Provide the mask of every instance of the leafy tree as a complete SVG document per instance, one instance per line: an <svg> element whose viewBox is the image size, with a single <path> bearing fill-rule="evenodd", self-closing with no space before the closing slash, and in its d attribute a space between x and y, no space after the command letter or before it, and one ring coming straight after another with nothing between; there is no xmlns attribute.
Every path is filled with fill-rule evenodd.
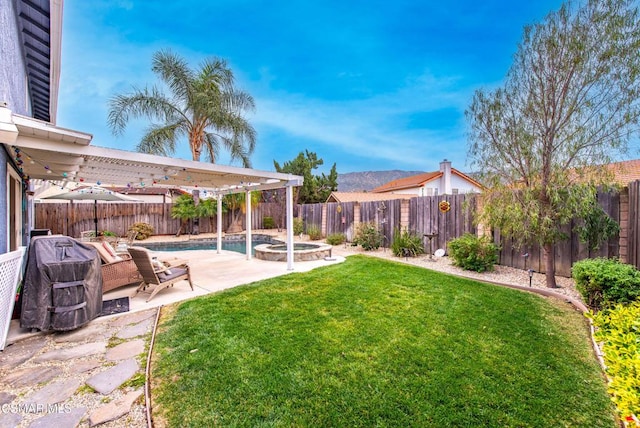
<svg viewBox="0 0 640 428"><path fill-rule="evenodd" d="M578 9L567 3L556 12L550 13L542 23L527 27L503 87L489 92L477 90L466 114L470 124L469 156L473 166L482 173L487 189L482 220L524 243L537 242L544 249L547 286L555 288L554 244L565 237L560 229L573 218L588 218L595 205L597 185L607 185L611 179L602 164L610 163L613 155L627 150L629 139L637 131L640 112L640 25L637 8L628 0L589 0Z"/></svg>
<svg viewBox="0 0 640 428"><path fill-rule="evenodd" d="M169 88L171 95L165 95L157 86L136 89L130 94L113 96L109 103L108 123L115 135L122 135L130 117L147 117L160 123L151 125L136 148L140 152L163 155L172 155L180 138L187 137L193 160L200 161L202 153L213 164L217 158L221 148L227 149L233 160L240 159L245 167L250 167L250 156L255 146L256 134L254 129L243 116L243 112L254 110L254 100L249 94L234 87L234 75L225 60L218 58L208 59L196 70L191 70L183 59L168 51L158 51L153 56L152 70Z"/></svg>
<svg viewBox="0 0 640 428"><path fill-rule="evenodd" d="M185 228L189 220L191 220L197 217L197 212L193 197L190 195L184 194L177 197L172 207L171 214L171 218L176 218L181 220L180 228L178 230L176 236L180 236Z"/></svg>
<svg viewBox="0 0 640 428"><path fill-rule="evenodd" d="M274 160L274 166L277 172L286 173L303 176L304 181L302 186L294 189L294 203L298 204L313 203L321 203L326 201L332 191L337 190L337 181L338 175L335 162L330 171L329 176L323 173L319 176L313 175L312 171L323 164L323 160L317 157L316 153L305 150L305 154L301 151L295 159L285 162L281 167L278 162Z"/></svg>

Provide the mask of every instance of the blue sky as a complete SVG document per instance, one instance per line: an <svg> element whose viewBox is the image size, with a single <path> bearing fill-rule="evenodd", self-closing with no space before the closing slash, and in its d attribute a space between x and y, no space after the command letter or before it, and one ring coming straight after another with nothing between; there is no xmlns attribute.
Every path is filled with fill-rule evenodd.
<svg viewBox="0 0 640 428"><path fill-rule="evenodd" d="M150 69L153 52L169 48L196 68L205 58L224 57L236 75L236 86L250 93L256 101L256 111L246 116L258 132L257 146L252 158L252 168L273 171L273 159L282 164L306 149L317 153L326 164L316 172L326 172L335 162L339 173L396 169L418 171L437 171L439 162L447 157L455 168L468 172L465 111L476 88L490 89L502 84L526 25L538 22L563 3L558 0L523 2L489 0L440 2L411 0L381 1L275 1L237 0L168 2L164 1L93 0L64 2L62 43L62 64L57 125L93 134L93 145L133 151L146 124L144 120L131 121L123 137L114 137L107 125L108 101L112 96L159 82ZM185 142L176 157L191 158ZM223 152L217 163L235 166Z"/></svg>

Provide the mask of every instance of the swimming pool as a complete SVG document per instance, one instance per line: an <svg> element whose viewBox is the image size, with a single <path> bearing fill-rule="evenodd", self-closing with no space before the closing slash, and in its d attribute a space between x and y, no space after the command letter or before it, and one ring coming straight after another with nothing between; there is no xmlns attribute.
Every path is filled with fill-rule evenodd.
<svg viewBox="0 0 640 428"><path fill-rule="evenodd" d="M136 245L141 246L153 251L175 251L198 250L217 250L217 239L192 239L187 241L171 242L161 242L137 243ZM244 234L239 237L234 235L222 238L222 250L232 251L245 254L246 250L246 239ZM255 247L264 244L281 244L283 241L276 240L267 235L252 236L252 255L255 255Z"/></svg>

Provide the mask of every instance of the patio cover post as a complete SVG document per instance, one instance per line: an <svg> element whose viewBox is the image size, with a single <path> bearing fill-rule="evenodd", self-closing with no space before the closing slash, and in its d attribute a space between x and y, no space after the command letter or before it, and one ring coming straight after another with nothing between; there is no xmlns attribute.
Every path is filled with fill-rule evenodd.
<svg viewBox="0 0 640 428"><path fill-rule="evenodd" d="M286 225L287 235L286 239L287 247L287 270L294 270L294 257L293 226L293 185L289 183L286 187Z"/></svg>
<svg viewBox="0 0 640 428"><path fill-rule="evenodd" d="M251 212L251 191L247 190L245 194L246 226L246 259L251 261L252 255L252 243Z"/></svg>
<svg viewBox="0 0 640 428"><path fill-rule="evenodd" d="M218 193L217 196L217 250L217 254L221 254L222 240L222 194Z"/></svg>

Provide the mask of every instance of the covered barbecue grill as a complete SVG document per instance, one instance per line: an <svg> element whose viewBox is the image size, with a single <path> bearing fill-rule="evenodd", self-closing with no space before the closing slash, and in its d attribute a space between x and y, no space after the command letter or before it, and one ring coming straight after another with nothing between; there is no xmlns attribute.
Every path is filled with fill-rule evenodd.
<svg viewBox="0 0 640 428"><path fill-rule="evenodd" d="M50 330L65 331L75 329L89 322L100 314L102 307L102 276L100 262L97 252L94 248L68 236L54 235L32 237L29 248L22 298L22 306L20 324L22 328L35 328L43 331Z"/></svg>

